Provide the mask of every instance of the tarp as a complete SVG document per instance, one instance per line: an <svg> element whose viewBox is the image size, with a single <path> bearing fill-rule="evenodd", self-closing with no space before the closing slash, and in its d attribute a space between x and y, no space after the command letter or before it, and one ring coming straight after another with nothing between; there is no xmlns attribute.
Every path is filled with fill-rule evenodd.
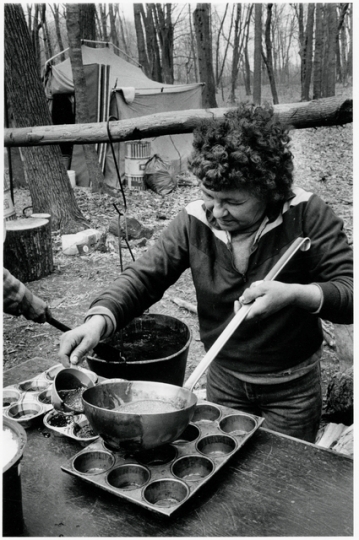
<svg viewBox="0 0 359 540"><path fill-rule="evenodd" d="M120 120L138 117L155 113L191 109L198 109L202 107L202 84L176 85L163 84L149 79L140 68L128 62L114 53L109 47L93 48L82 45L82 54L87 87L89 107L89 122L105 122L110 114ZM65 110L74 93L71 64L69 58L61 63L49 67L45 76L45 89L51 107L54 124L75 122L75 106L71 104L71 110L66 117ZM183 171L187 168L187 161L192 149L192 134L179 134L159 137L155 139L148 139L151 143L151 155L157 154L163 159L171 162L176 173ZM98 145L99 158L104 171L106 183L112 187L119 187L110 144ZM90 184L81 145L74 145L70 169L76 170L76 183L85 186ZM114 145L114 151L119 163L121 178L124 174L124 143ZM69 151L66 146L62 148L64 155Z"/></svg>

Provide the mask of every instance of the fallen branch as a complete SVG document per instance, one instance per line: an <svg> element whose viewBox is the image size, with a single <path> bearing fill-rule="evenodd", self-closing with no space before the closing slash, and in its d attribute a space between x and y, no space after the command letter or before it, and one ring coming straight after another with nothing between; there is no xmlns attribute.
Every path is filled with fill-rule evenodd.
<svg viewBox="0 0 359 540"><path fill-rule="evenodd" d="M187 310L196 314L197 314L197 307L194 305L180 298L176 297L174 298L171 299L171 300L180 307L187 309Z"/></svg>
<svg viewBox="0 0 359 540"><path fill-rule="evenodd" d="M221 118L233 108L217 108L215 109L197 109L181 111L174 111L143 116L137 118L110 122L111 139L116 142L140 139L172 134L191 133L203 119ZM62 143L83 144L88 144L108 142L107 122L97 123L38 126L22 128L11 128L5 129L4 140L5 147L17 147L51 145ZM353 121L353 100L340 97L332 97L308 102L274 105L274 111L277 118L291 129L298 129L338 125L342 125Z"/></svg>

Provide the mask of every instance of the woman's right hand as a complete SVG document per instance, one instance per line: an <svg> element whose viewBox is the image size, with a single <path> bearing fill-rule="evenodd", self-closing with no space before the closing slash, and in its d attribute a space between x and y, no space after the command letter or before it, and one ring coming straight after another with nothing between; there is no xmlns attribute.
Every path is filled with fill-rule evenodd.
<svg viewBox="0 0 359 540"><path fill-rule="evenodd" d="M60 339L60 346L58 355L62 364L67 367L81 363L84 358L99 342L103 334L106 327L106 319L101 315L94 315L83 324L63 334Z"/></svg>

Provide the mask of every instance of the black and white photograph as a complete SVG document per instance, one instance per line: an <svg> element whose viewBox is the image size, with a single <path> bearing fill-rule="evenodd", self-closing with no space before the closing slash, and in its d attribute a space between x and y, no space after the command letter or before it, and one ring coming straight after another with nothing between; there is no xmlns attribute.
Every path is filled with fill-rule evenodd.
<svg viewBox="0 0 359 540"><path fill-rule="evenodd" d="M123 537L256 537L354 537L353 228L353 180L355 155L353 151L353 95L354 3L236 3L123 3L3 3L3 176L2 459L2 537L66 538Z"/></svg>

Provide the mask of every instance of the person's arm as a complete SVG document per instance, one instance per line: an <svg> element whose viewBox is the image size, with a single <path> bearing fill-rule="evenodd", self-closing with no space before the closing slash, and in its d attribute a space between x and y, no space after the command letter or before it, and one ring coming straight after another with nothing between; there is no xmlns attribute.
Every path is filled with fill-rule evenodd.
<svg viewBox="0 0 359 540"><path fill-rule="evenodd" d="M351 324L353 320L353 260L352 251L343 230L343 223L324 202L314 195L308 203L303 220L303 236L309 237L311 241L311 247L308 253L306 284L292 283L280 283L280 274L277 281L270 282L262 281L253 283L243 294L235 306L236 312L241 304L254 303L246 319L255 318L263 318L285 307L291 305L315 314L324 319L341 324Z"/></svg>
<svg viewBox="0 0 359 540"><path fill-rule="evenodd" d="M288 306L294 306L303 309L312 313L319 313L323 300L323 293L320 287L315 284L301 285L303 284L290 284L273 281L259 281L253 283L242 295L239 301L235 302L235 312L237 312L241 305L253 303L252 307L247 316L247 320L255 318L261 319L282 309Z"/></svg>
<svg viewBox="0 0 359 540"><path fill-rule="evenodd" d="M34 321L38 323L45 323L51 315L50 310L46 302L34 294L20 281L11 274L7 269L3 268L3 311L8 314L18 316L23 315L26 319Z"/></svg>
<svg viewBox="0 0 359 540"><path fill-rule="evenodd" d="M176 282L182 273L188 266L188 240L187 235L188 217L184 210L168 226L154 246L139 259L127 266L120 276L92 302L89 310L85 315L85 323L61 336L59 354L62 364L77 363L103 338L109 336L118 328L123 328L134 318L141 315L145 310L160 299L169 286Z"/></svg>

